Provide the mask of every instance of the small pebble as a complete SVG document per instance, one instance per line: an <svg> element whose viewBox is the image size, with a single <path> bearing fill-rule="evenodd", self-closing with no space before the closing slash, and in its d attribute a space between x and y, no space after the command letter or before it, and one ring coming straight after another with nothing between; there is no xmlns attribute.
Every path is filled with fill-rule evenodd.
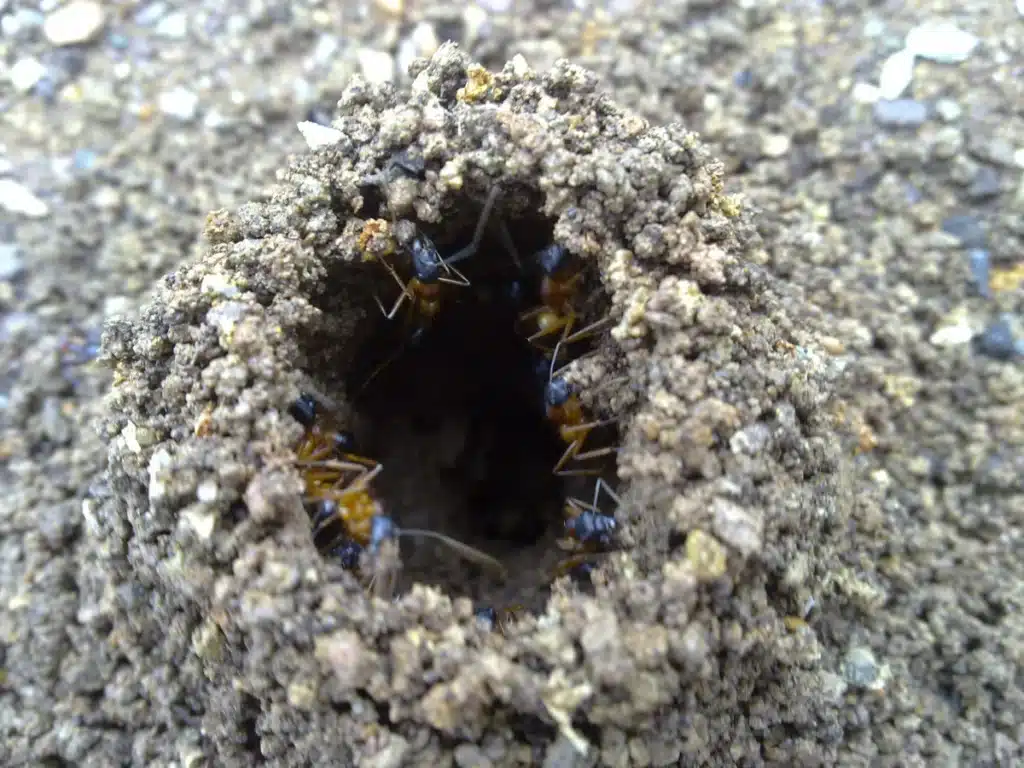
<svg viewBox="0 0 1024 768"><path fill-rule="evenodd" d="M957 307L939 322L938 326L928 339L931 344L942 347L959 346L969 343L975 337L975 328L971 322L971 318L965 307Z"/></svg>
<svg viewBox="0 0 1024 768"><path fill-rule="evenodd" d="M179 11L163 17L154 27L154 34L159 37L167 39L181 40L188 36L188 18L185 12Z"/></svg>
<svg viewBox="0 0 1024 768"><path fill-rule="evenodd" d="M889 675L888 668L884 665L880 665L870 649L863 647L855 647L850 650L843 660L841 670L843 678L852 686L859 688L878 691L884 689Z"/></svg>
<svg viewBox="0 0 1024 768"><path fill-rule="evenodd" d="M1004 314L995 319L977 338L976 342L978 350L983 354L997 360L1008 360L1021 354L1021 345L1015 341L1013 332L1008 315Z"/></svg>
<svg viewBox="0 0 1024 768"><path fill-rule="evenodd" d="M967 191L967 195L971 200L978 201L989 199L999 195L1001 191L1000 177L992 167L984 166L978 170Z"/></svg>
<svg viewBox="0 0 1024 768"><path fill-rule="evenodd" d="M858 82L853 87L851 91L851 95L855 102L859 104L873 104L880 100L880 88L872 84L862 82Z"/></svg>
<svg viewBox="0 0 1024 768"><path fill-rule="evenodd" d="M47 73L46 67L36 59L30 57L26 57L18 60L8 71L8 78L16 91L20 93L28 93Z"/></svg>
<svg viewBox="0 0 1024 768"><path fill-rule="evenodd" d="M991 262L989 253L986 249L978 248L969 249L968 256L970 267L971 281L980 295L985 298L991 298L990 278Z"/></svg>
<svg viewBox="0 0 1024 768"><path fill-rule="evenodd" d="M305 121L297 124L297 127L311 150L315 150L319 148L336 144L343 138L342 132L336 129L310 121Z"/></svg>
<svg viewBox="0 0 1024 768"><path fill-rule="evenodd" d="M960 29L950 22L933 22L924 23L909 31L905 40L906 49L919 57L940 63L958 63L966 60L978 45L979 39L973 35Z"/></svg>
<svg viewBox="0 0 1024 768"><path fill-rule="evenodd" d="M0 180L0 207L12 213L19 214L31 218L40 218L46 216L49 212L49 206L26 187L12 179L5 178Z"/></svg>
<svg viewBox="0 0 1024 768"><path fill-rule="evenodd" d="M879 83L879 95L882 100L895 100L900 98L912 81L913 77L915 60L914 54L904 49L889 56L883 64L880 74Z"/></svg>
<svg viewBox="0 0 1024 768"><path fill-rule="evenodd" d="M0 281L12 280L20 274L24 268L24 263L17 245L13 243L2 243L0 246Z"/></svg>
<svg viewBox="0 0 1024 768"><path fill-rule="evenodd" d="M791 144L789 137L783 134L770 134L762 138L762 152L764 156L771 158L778 158L786 155L789 151Z"/></svg>
<svg viewBox="0 0 1024 768"><path fill-rule="evenodd" d="M954 122L960 118L962 114L962 109L958 103L951 99L939 99L935 105L935 110L940 119L948 123Z"/></svg>
<svg viewBox="0 0 1024 768"><path fill-rule="evenodd" d="M928 114L927 106L923 103L912 99L897 99L895 100L879 100L874 107L874 117L879 124L894 127L917 127L926 121Z"/></svg>
<svg viewBox="0 0 1024 768"><path fill-rule="evenodd" d="M390 82L394 79L394 59L388 52L364 48L359 50L357 55L360 71L368 83L375 85L380 85Z"/></svg>
<svg viewBox="0 0 1024 768"><path fill-rule="evenodd" d="M134 18L135 25L143 26L151 26L158 22L168 11L166 3L160 2L155 2L145 6L135 13Z"/></svg>
<svg viewBox="0 0 1024 768"><path fill-rule="evenodd" d="M61 410L61 401L55 397L48 397L44 400L40 415L40 426L44 435L51 441L59 445L63 445L69 442L72 436L71 426Z"/></svg>
<svg viewBox="0 0 1024 768"><path fill-rule="evenodd" d="M977 217L969 214L960 214L950 216L943 220L941 227L943 231L957 238L964 247L971 248L984 247L986 238L984 227Z"/></svg>
<svg viewBox="0 0 1024 768"><path fill-rule="evenodd" d="M105 25L105 11L100 3L89 0L71 0L73 1L49 14L43 23L43 34L52 45L61 46L86 43L95 38Z"/></svg>
<svg viewBox="0 0 1024 768"><path fill-rule="evenodd" d="M191 121L196 115L199 99L198 95L182 86L179 86L161 94L158 99L158 106L161 112L168 116L176 118L184 122Z"/></svg>

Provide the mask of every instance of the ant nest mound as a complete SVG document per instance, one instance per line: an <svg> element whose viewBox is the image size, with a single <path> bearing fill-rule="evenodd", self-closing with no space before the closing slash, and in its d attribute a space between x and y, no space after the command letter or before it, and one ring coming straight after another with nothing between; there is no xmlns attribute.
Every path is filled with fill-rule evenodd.
<svg viewBox="0 0 1024 768"><path fill-rule="evenodd" d="M743 695L775 696L819 655L813 635L788 632L826 567L819 559L827 533L845 526L831 483L837 455L828 408L829 361L789 317L770 279L753 264L756 240L737 203L724 193L720 166L695 136L679 126L653 127L602 96L591 74L564 63L540 75L518 58L499 72L486 72L450 44L415 66L409 95L355 80L344 93L331 126L302 126L313 150L292 162L270 201L210 215L204 254L166 278L141 317L108 327L104 347L118 374L109 403L110 497L89 502L92 530L192 637L181 671L200 688L201 748L214 765L249 765L255 759L391 765L440 757L468 739L494 763L534 765L547 755L606 755L641 733L649 750L672 762L686 746L687 713L714 713L741 694L722 692L744 678Z"/></svg>

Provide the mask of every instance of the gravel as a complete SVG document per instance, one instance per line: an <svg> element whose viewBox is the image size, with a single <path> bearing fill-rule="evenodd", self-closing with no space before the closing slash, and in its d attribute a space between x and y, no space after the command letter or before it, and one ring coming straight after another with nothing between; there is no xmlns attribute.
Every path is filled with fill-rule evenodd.
<svg viewBox="0 0 1024 768"><path fill-rule="evenodd" d="M725 190L756 212L757 243L744 257L751 271L770 273L773 302L762 311L785 332L769 340L733 318L696 313L694 329L712 326L757 361L796 327L819 340L841 377L833 414L843 448L837 479L849 506L833 510L828 482L808 500L758 502L749 495L780 477L813 488L819 466L800 451L804 411L769 408L728 429L707 409L691 421L718 441L709 455L698 440L679 443L678 460L693 471L677 488L713 483L716 498L743 507L743 515L708 498L674 508L652 531L622 523L641 562L605 568L540 609L555 628L547 644L527 620L528 644L495 633L494 648L515 647L528 672L487 691L522 695L499 706L540 713L543 692L531 669L559 669L573 682L595 671L605 686L628 666L629 680L577 710L608 723L579 729L595 746L588 758L604 765L1015 765L1024 761L1019 649L1023 642L1019 544L1024 450L1021 275L1024 130L1019 54L1024 47L1021 3L969 1L942 15L933 4L611 3L601 12L545 2L479 2L479 10L453 10L441 3L373 2L366 13L319 3L149 2L124 11L106 3L17 0L0 4L4 141L0 153L0 262L0 473L7 495L0 516L0 762L4 765L229 765L218 750L243 764L355 764L354 744L369 765L397 765L444 742L452 761L564 766L580 760L573 740L548 716L517 715L493 727L525 739L413 737L408 708L378 710L369 695L353 694L382 668L389 685L429 660L436 675L451 674L449 644L478 632L470 617L440 642L429 629L461 609L432 592L407 598L397 615L421 617L416 625L395 624L390 607L379 612L373 642L336 623L317 646L311 633L325 594L348 594L345 581L304 582L311 558L275 560L265 549L242 560L231 541L181 571L170 554L156 570L142 553L186 531L169 517L142 537L132 535L148 518L127 502L161 490L160 464L140 460L167 436L146 429L96 433L111 418L102 397L132 369L110 370L95 348L103 323L167 322L134 339L112 332L133 355L205 367L210 337L176 338L175 329L208 327L192 308L154 305L136 317L148 295L175 296L218 247L231 252L225 271L247 263L238 218L210 211L240 211L245 227L265 226L251 213L293 188L276 177L289 155L309 152L298 122L328 123L353 73L391 73L404 88L410 59L453 36L493 70L520 53L540 72L562 55L593 70L615 99L658 125L681 119L723 163ZM680 388L674 406L689 414L699 400L739 386L723 348L705 391L680 371L649 370ZM245 593L227 590L224 612L246 632L226 635L197 603L196 584L224 571ZM165 372L156 370L123 413L180 414L180 402L160 393ZM925 119L905 129L876 121L875 103L902 99L929 106ZM674 688L669 671L687 680L685 697L645 719L616 708ZM762 553L746 560L753 581L693 583L694 571L712 576L759 540ZM130 436L139 453L115 488L104 473L108 446ZM100 6L102 23L70 26L50 41L55 16ZM159 100L177 89L194 108L164 114ZM813 524L829 513L844 522L824 544ZM604 119L576 125L578 149L586 150ZM658 265L659 238L639 230L630 234ZM275 524L267 535L287 554L302 548ZM805 508L811 520L788 534L773 526ZM313 322L301 307L267 306L287 321ZM214 279L220 301L259 304ZM221 441L253 415L226 412ZM602 644L622 627L636 628L627 646ZM181 517L200 532L208 518L198 506ZM657 595L627 574L648 576L660 567ZM665 274L689 280L691 264L662 265ZM949 326L958 343L933 345L932 334ZM681 602L676 612L649 613L668 595ZM208 381L211 392L239 386L228 376ZM814 345L796 344L785 355L814 357ZM608 580L639 585L625 595L602 585ZM235 454L196 468L230 470ZM576 691L562 679L557 692L571 705ZM581 615L576 590L596 593ZM180 345L173 359L164 358L163 337ZM347 295L327 295L328 318ZM284 362L304 368L294 346ZM787 383L800 406L800 377ZM661 674L651 686L637 666Z"/></svg>

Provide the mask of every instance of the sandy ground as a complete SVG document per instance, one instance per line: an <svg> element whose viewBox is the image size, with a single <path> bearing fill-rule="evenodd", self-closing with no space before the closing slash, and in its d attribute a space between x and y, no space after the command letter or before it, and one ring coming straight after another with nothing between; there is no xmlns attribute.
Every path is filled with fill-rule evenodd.
<svg viewBox="0 0 1024 768"><path fill-rule="evenodd" d="M661 3L654 9L615 3L605 12L495 1L457 13L418 3L380 2L359 10L335 3L102 4L103 22L80 1L77 32L53 20L55 3L0 3L3 54L0 243L0 475L3 479L0 640L0 762L7 765L374 764L580 764L549 722L506 720L519 741L457 730L443 737L405 725L400 696L378 712L368 696L326 714L311 704L280 641L222 647L203 615L202 577L170 573L146 552L149 519L105 512L145 490L124 473L105 476L113 419L102 400L113 375L93 362L104 321L132 316L162 276L198 253L207 212L265 200L289 153L306 153L297 120L327 121L352 72L383 82L449 37L494 69L519 52L540 72L562 55L597 72L617 102L660 124L682 119L724 163L727 191L743 194L763 242L742 255L781 279L773 322L801 323L845 370L830 409L847 426L833 436L847 458L829 471L832 498L853 499L835 514L837 529L772 541L768 567L785 575L764 608L790 620L762 666L734 660L757 620L736 607L757 605L755 586L732 598L705 593L692 626L716 626L707 636L674 629L671 669L697 668L666 701L648 702L660 739L647 736L639 691L589 705L583 734L597 747L590 759L611 765L1014 765L1024 759L1022 516L1024 385L1020 364L1024 167L1024 23L1009 0L996 3L941 4L767 3ZM914 25L935 17L953 20L982 41L961 64L919 62L900 106L870 104L882 65ZM658 648L649 594L612 592L651 633L633 636L635 648ZM159 355L123 329L109 341L121 361ZM416 616L466 623L458 608L415 597ZM596 620L565 595L549 606L567 627ZM538 633L518 645L526 669L571 668L563 659L536 661ZM590 670L614 679L615 664L584 643ZM148 313L148 336L167 328L169 304ZM640 567L672 559L639 540ZM309 275L279 277L299 297L311 291ZM236 567L240 579L271 579L253 560ZM161 405L139 399L123 405L165 418ZM300 648L311 627L278 627ZM806 479L794 448L785 477ZM288 690L285 698L264 695L263 677ZM164 280L156 295L175 296L180 285ZM143 452L153 435L133 434Z"/></svg>

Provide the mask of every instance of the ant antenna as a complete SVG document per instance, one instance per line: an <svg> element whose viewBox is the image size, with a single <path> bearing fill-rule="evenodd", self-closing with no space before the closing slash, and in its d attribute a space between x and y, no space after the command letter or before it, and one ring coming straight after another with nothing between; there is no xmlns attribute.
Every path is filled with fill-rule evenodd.
<svg viewBox="0 0 1024 768"><path fill-rule="evenodd" d="M401 529L397 532L397 536L417 536L423 538L429 538L441 542L468 560L493 571L503 580L507 579L507 569L496 559L477 549L439 532L422 529Z"/></svg>
<svg viewBox="0 0 1024 768"><path fill-rule="evenodd" d="M426 529L403 529L398 527L391 518L385 515L375 515L372 522L371 540L369 546L371 553L375 552L384 541L396 539L400 537L416 537L433 539L442 543L466 559L479 565L490 569L500 576L503 581L507 578L507 570L498 560L485 553L444 534Z"/></svg>
<svg viewBox="0 0 1024 768"><path fill-rule="evenodd" d="M475 229L472 240L469 244L458 251L452 256L441 261L442 265L448 266L464 260L475 254L479 248L489 219L497 199L501 191L500 185L496 184L491 188Z"/></svg>

